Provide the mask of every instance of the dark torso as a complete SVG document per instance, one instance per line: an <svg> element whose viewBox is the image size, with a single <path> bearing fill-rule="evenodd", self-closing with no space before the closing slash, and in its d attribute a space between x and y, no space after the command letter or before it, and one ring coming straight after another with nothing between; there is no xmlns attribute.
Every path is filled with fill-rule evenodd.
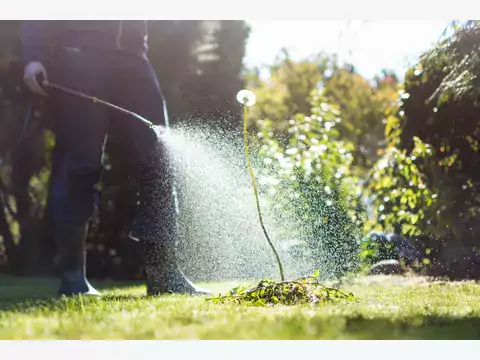
<svg viewBox="0 0 480 360"><path fill-rule="evenodd" d="M131 20L123 21L119 20L105 21L101 21L79 20L80 21L56 21L54 25L54 40L55 46L71 46L78 47L99 48L115 50L122 50L130 53L143 54L147 52L147 25L145 20Z"/></svg>

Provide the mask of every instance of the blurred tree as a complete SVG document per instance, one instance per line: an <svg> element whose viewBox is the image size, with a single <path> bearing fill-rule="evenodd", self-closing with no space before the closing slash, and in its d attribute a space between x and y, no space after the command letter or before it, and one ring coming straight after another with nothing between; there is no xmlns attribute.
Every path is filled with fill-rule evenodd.
<svg viewBox="0 0 480 360"><path fill-rule="evenodd" d="M331 101L339 105L342 112L342 121L338 126L339 135L341 139L347 139L356 145L353 165L359 166L364 171L370 168L382 153L386 143L384 131L385 127L385 109L396 100L398 93L398 81L395 75L387 71L383 71L381 75L376 76L373 82L368 81L360 75L348 69L339 68L325 83L325 96Z"/></svg>
<svg viewBox="0 0 480 360"><path fill-rule="evenodd" d="M332 61L329 57L322 53L301 61L296 62L291 59L287 50L283 49L279 54L273 64L268 67L269 78L263 80L260 76L260 70L257 69L246 76L247 86L255 93L257 102L250 112L251 124L267 119L272 121L271 128L281 141L288 134L289 122L290 118L296 114L308 114L311 110L311 94L314 89L323 87L324 72L332 66Z"/></svg>
<svg viewBox="0 0 480 360"><path fill-rule="evenodd" d="M359 172L364 172L370 168L382 152L385 145L384 129L385 125L385 108L396 99L398 88L398 80L393 73L385 70L371 82L358 74L352 66L348 64L340 65L336 57L322 53L310 58L296 62L291 59L287 51L283 50L277 58L274 64L269 67L269 79L262 79L258 69L247 76L248 86L254 91L257 97L257 103L250 113L250 118L254 122L260 119L268 119L272 121L272 129L281 142L288 139L288 120L295 114L301 113L308 114L310 110L311 94L315 89L324 89L324 95L329 103L340 105L342 116L341 122L337 125L340 138L355 143L353 166L359 166Z"/></svg>
<svg viewBox="0 0 480 360"><path fill-rule="evenodd" d="M8 217L4 217L11 227L10 234L6 228L2 231L2 237L7 240L5 248L10 267L14 272L31 274L37 272L37 265L44 264L45 251L49 252L48 239L43 239L42 222L42 215L48 191L46 191L49 167L48 160L48 147L50 143L44 133L50 124L46 121L45 104L33 100L23 83L22 75L23 71L19 58L20 41L19 36L19 22L15 21L0 22L2 29L2 37L0 41L3 46L0 62L2 66L0 70L0 99L2 106L0 110L1 122L1 134L0 145L2 166L0 173L1 190L4 205L11 204ZM27 126L27 115L29 102L35 105L31 113L31 118Z"/></svg>
<svg viewBox="0 0 480 360"><path fill-rule="evenodd" d="M179 20L167 20L163 21L148 21L149 41L149 50L148 55L154 67L167 102L168 109L170 120L174 122L184 117L189 111L190 102L195 100L190 99L189 95L188 82L192 77L197 75L198 63L195 52L196 47L202 42L203 33L202 28L202 21L198 20L193 21Z"/></svg>
<svg viewBox="0 0 480 360"><path fill-rule="evenodd" d="M250 29L245 21L223 21L203 21L202 26L204 36L195 50L197 62L196 70L185 85L189 100L188 115L213 126L219 126L224 129L235 131L241 131L242 125L241 108L236 99L237 92L244 87L243 72L243 60Z"/></svg>

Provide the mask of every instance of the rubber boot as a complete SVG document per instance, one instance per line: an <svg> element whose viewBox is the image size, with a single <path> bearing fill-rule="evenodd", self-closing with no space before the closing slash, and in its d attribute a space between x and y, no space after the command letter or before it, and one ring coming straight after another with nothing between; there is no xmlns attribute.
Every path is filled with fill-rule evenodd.
<svg viewBox="0 0 480 360"><path fill-rule="evenodd" d="M85 244L87 235L88 225L76 225L61 224L56 225L55 234L54 234L58 249L58 267L61 283L58 292L61 295L69 296L82 294L83 295L100 296L100 293L94 288L91 285L86 278L86 248Z"/></svg>
<svg viewBox="0 0 480 360"><path fill-rule="evenodd" d="M143 265L147 281L147 295L152 296L163 294L174 294L207 295L212 294L209 290L198 288L188 279L178 267L175 254L175 244L177 223L176 218L175 201L171 177L166 166L166 160L161 162L160 150L149 168L144 170L142 176L142 184L139 196L139 205L130 238L142 242Z"/></svg>
<svg viewBox="0 0 480 360"><path fill-rule="evenodd" d="M163 294L183 294L205 296L213 294L210 290L200 288L193 284L183 273L178 267L173 253L173 248L168 248L167 244L153 243L144 243L144 267L147 280L147 296L157 296Z"/></svg>

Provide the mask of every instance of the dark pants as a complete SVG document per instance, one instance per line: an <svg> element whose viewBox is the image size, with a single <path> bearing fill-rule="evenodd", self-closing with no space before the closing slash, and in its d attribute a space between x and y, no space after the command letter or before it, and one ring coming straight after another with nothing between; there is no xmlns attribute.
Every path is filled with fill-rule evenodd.
<svg viewBox="0 0 480 360"><path fill-rule="evenodd" d="M140 203L137 228L145 230L137 235L144 237L150 235L157 237L167 236L171 231L169 227L172 214L172 185L166 162L165 150L158 141L153 131L136 119L98 103L53 89L50 96L57 121L55 126L56 140L53 162L53 178L52 201L53 215L55 223L82 225L89 221L94 209L95 187L100 178L104 146L108 128L112 126L115 130L115 141L119 141L125 151L124 158L129 162L132 176L139 175L140 187ZM114 51L70 48L62 48L54 52L48 74L50 82L77 90L135 112L156 124L165 125L167 118L163 96L152 66L147 58Z"/></svg>

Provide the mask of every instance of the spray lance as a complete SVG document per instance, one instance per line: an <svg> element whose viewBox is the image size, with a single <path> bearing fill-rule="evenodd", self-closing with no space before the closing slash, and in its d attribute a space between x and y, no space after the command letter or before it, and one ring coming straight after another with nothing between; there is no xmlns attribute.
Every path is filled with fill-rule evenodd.
<svg viewBox="0 0 480 360"><path fill-rule="evenodd" d="M131 116L135 118L143 123L150 128L154 128L154 124L152 122L133 112L110 103L93 96L91 96L75 90L58 85L57 84L44 82L44 86L52 88L77 96L90 100L94 103L98 103L109 107Z"/></svg>

